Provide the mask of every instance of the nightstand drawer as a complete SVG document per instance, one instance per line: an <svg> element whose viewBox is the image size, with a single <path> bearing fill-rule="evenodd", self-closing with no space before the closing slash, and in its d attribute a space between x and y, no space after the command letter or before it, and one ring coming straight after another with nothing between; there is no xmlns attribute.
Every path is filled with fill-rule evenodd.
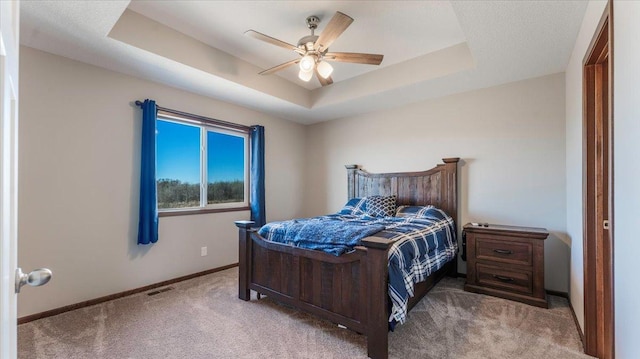
<svg viewBox="0 0 640 359"><path fill-rule="evenodd" d="M532 271L522 271L486 265L478 263L476 266L477 283L482 286L491 287L504 290L526 294L533 294L533 288Z"/></svg>
<svg viewBox="0 0 640 359"><path fill-rule="evenodd" d="M531 242L525 242L509 241L508 237L504 239L493 239L478 234L475 241L476 245L476 249L475 251L477 260L487 260L504 263L520 265L531 266L533 261L533 247Z"/></svg>

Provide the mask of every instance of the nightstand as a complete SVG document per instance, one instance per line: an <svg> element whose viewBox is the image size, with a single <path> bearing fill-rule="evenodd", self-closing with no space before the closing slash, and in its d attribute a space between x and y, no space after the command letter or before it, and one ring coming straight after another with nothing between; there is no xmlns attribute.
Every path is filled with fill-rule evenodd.
<svg viewBox="0 0 640 359"><path fill-rule="evenodd" d="M544 308L548 307L544 285L544 242L548 235L546 229L541 228L521 227L489 224L488 226L465 224L463 234L466 239L467 277L464 289L471 292L486 294L513 300Z"/></svg>

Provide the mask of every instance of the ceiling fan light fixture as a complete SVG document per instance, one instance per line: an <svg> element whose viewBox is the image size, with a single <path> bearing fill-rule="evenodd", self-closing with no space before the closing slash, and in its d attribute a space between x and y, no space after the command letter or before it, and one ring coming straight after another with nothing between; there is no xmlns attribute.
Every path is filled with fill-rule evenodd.
<svg viewBox="0 0 640 359"><path fill-rule="evenodd" d="M299 73L298 78L306 82L309 82L312 77L313 73L312 71L306 71L300 70Z"/></svg>
<svg viewBox="0 0 640 359"><path fill-rule="evenodd" d="M327 78L331 75L333 71L333 67L327 62L326 61L322 61L317 64L317 70L320 76L321 76L326 79Z"/></svg>
<svg viewBox="0 0 640 359"><path fill-rule="evenodd" d="M244 34L259 40L294 52L302 57L278 65L260 72L259 75L269 75L294 65L299 64L299 72L298 77L302 80L308 82L312 77L316 77L322 86L334 84L331 76L334 67L322 60L372 65L380 65L384 55L363 53L329 52L329 48L338 37L350 26L354 19L337 10L320 35L314 35L321 18L313 15L306 18L306 23L312 34L300 38L296 45L280 40L253 30L247 30Z"/></svg>
<svg viewBox="0 0 640 359"><path fill-rule="evenodd" d="M307 72L311 73L314 68L315 64L315 59L313 56L309 55L305 55L300 61L299 65L301 72Z"/></svg>

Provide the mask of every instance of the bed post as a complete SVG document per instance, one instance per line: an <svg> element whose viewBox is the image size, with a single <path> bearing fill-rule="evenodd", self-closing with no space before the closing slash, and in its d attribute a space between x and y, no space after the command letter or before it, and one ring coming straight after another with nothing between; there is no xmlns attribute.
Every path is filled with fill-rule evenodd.
<svg viewBox="0 0 640 359"><path fill-rule="evenodd" d="M388 293L388 250L391 244L388 240L382 238L372 237L367 237L362 240L361 244L367 248L367 262L366 281L368 289L367 327L367 346L368 356L373 359L384 359L388 358L388 339L389 321L388 302L389 298Z"/></svg>
<svg viewBox="0 0 640 359"><path fill-rule="evenodd" d="M458 225L457 196L458 196L457 189L457 166L460 158L444 158L445 167L444 186L442 190L443 201L442 208L446 212L454 219L456 226Z"/></svg>
<svg viewBox="0 0 640 359"><path fill-rule="evenodd" d="M256 231L250 227L256 223L252 221L235 221L236 225L239 229L239 292L238 297L245 301L250 301L250 291L249 287L251 268L251 233Z"/></svg>
<svg viewBox="0 0 640 359"><path fill-rule="evenodd" d="M351 199L356 197L355 192L356 191L355 174L358 169L358 165L353 164L351 165L344 165L347 170L347 177L348 193L347 200Z"/></svg>
<svg viewBox="0 0 640 359"><path fill-rule="evenodd" d="M443 196L448 195L443 200L444 204L443 209L454 219L456 238L458 237L458 210L457 206L458 196L458 188L457 184L458 178L457 173L458 163L461 158L443 158L443 162L445 163L445 179L444 181L445 185L443 189ZM457 267L458 257L458 256L452 261L448 275L453 277L457 277L458 271ZM461 244L458 242L459 248L461 248Z"/></svg>

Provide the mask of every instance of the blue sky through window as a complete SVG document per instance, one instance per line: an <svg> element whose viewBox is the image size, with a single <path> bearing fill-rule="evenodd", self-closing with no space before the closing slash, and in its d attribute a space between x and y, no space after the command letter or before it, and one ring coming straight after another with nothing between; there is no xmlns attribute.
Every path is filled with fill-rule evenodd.
<svg viewBox="0 0 640 359"><path fill-rule="evenodd" d="M176 179L185 182L195 184L200 183L200 127L159 120L157 120L157 179ZM244 138L242 137L213 132L207 132L208 148L207 160L208 174L208 182L244 180Z"/></svg>
<svg viewBox="0 0 640 359"><path fill-rule="evenodd" d="M208 149L207 158L208 182L244 180L244 138L227 134L212 132L207 132L207 143Z"/></svg>
<svg viewBox="0 0 640 359"><path fill-rule="evenodd" d="M200 162L199 158L200 136L200 129L197 127L159 120L157 123L157 179L177 179L181 181L194 184L200 183Z"/></svg>

